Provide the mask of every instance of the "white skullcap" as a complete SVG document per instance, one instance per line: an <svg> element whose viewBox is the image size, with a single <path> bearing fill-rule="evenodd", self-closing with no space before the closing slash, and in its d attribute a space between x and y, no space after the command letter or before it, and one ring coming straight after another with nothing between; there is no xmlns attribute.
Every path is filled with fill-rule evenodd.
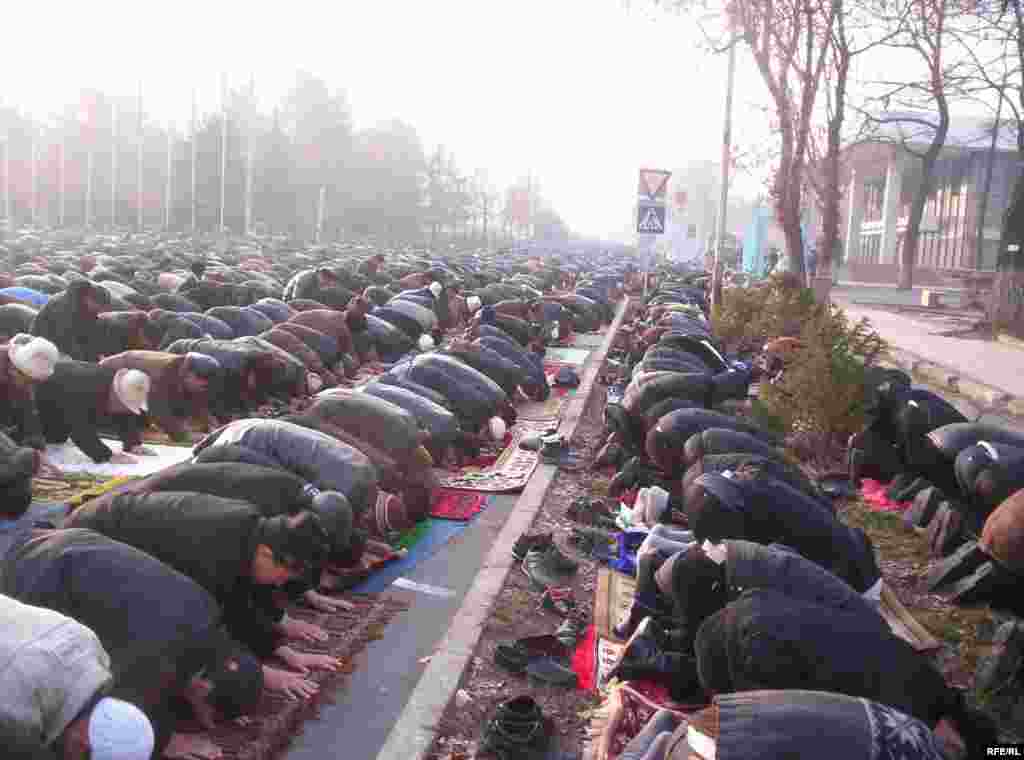
<svg viewBox="0 0 1024 760"><path fill-rule="evenodd" d="M92 710L88 724L88 738L91 760L149 760L154 749L155 739L154 730L147 716L136 705L117 699L106 697L99 701Z"/></svg>
<svg viewBox="0 0 1024 760"><path fill-rule="evenodd" d="M435 342L431 336L427 334L422 334L418 341L418 345L421 351L428 351L435 347Z"/></svg>
<svg viewBox="0 0 1024 760"><path fill-rule="evenodd" d="M435 298L439 298L443 290L443 285L439 282L435 281L430 284L429 288L433 294Z"/></svg>
<svg viewBox="0 0 1024 760"><path fill-rule="evenodd" d="M133 369L122 369L117 371L113 384L115 396L130 410L137 415L148 411L148 394L150 390L150 379L144 372Z"/></svg>
<svg viewBox="0 0 1024 760"><path fill-rule="evenodd" d="M481 299L477 296L470 296L466 299L466 303L470 313L475 313L482 305Z"/></svg>
<svg viewBox="0 0 1024 760"><path fill-rule="evenodd" d="M13 365L21 372L34 380L43 381L49 378L53 373L55 365L59 357L59 351L54 344L43 338L21 333L13 337L8 344L8 356Z"/></svg>

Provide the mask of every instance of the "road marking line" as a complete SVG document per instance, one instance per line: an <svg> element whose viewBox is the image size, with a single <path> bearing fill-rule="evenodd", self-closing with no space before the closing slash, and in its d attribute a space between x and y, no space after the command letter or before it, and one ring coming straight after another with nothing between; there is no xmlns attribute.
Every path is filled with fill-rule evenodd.
<svg viewBox="0 0 1024 760"><path fill-rule="evenodd" d="M456 594L453 590L441 587L415 582L405 578L400 577L393 582L393 586L442 598L453 598Z"/></svg>

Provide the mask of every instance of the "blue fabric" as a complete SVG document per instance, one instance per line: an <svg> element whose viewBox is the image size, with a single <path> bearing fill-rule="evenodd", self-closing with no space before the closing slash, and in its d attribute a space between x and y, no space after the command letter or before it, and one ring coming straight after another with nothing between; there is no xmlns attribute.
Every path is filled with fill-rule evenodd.
<svg viewBox="0 0 1024 760"><path fill-rule="evenodd" d="M617 555L609 560L609 567L635 578L637 568L636 564L637 560L636 553L640 545L647 536L647 530L632 529L616 535L617 545Z"/></svg>
<svg viewBox="0 0 1024 760"><path fill-rule="evenodd" d="M468 526L469 521L459 521L429 518L430 528L409 550L406 556L387 564L353 589L354 593L375 593L384 591L396 580L407 573L415 566L431 557Z"/></svg>
<svg viewBox="0 0 1024 760"><path fill-rule="evenodd" d="M51 297L48 295L33 289L17 286L0 289L0 294L8 296L40 307L46 304Z"/></svg>
<svg viewBox="0 0 1024 760"><path fill-rule="evenodd" d="M59 527L67 512L67 505L62 502L33 502L24 515L14 520L0 518L0 557L4 556L12 544L21 536L32 529L37 522L49 522Z"/></svg>

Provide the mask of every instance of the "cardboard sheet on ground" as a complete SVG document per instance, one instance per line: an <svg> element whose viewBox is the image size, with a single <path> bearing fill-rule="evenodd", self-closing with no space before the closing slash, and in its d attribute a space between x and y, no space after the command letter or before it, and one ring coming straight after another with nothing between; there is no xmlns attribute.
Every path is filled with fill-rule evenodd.
<svg viewBox="0 0 1024 760"><path fill-rule="evenodd" d="M168 467L191 459L193 450L189 447L171 446L146 443L146 447L154 451L154 456L137 456L138 464L125 465L108 463L95 463L73 443L69 442L64 444L48 446L45 453L49 461L65 473L82 472L100 476L110 477L130 475L137 476L146 476ZM105 444L115 451L121 451L121 442L103 439Z"/></svg>
<svg viewBox="0 0 1024 760"><path fill-rule="evenodd" d="M551 362L567 364L578 367L583 365L587 360L591 353L591 348L563 347L549 347L546 352L544 358L546 362Z"/></svg>
<svg viewBox="0 0 1024 760"><path fill-rule="evenodd" d="M596 590L594 621L599 636L614 641L612 630L624 611L629 609L635 590L635 579L602 566L598 571ZM883 584L881 598L880 613L895 634L909 643L919 652L932 651L940 647L940 643L912 615L900 602L892 590Z"/></svg>
<svg viewBox="0 0 1024 760"><path fill-rule="evenodd" d="M586 348L595 349L599 347L603 344L605 337L605 332L599 332L595 333L574 333L571 340L571 345L575 348Z"/></svg>

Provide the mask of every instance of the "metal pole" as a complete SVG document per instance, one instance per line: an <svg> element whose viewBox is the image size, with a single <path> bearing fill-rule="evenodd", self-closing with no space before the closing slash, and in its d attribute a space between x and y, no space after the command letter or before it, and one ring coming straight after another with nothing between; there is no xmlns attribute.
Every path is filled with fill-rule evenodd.
<svg viewBox="0 0 1024 760"><path fill-rule="evenodd" d="M31 134L30 153L31 190L30 201L30 215L32 226L35 227L37 220L38 192L38 168L37 164L38 144L38 132L37 128L33 126Z"/></svg>
<svg viewBox="0 0 1024 760"><path fill-rule="evenodd" d="M255 101L254 103L255 89L254 77L250 79L249 98L249 107L246 142L247 146L246 169L245 206L245 236L251 235L252 231L253 197L254 145Z"/></svg>
<svg viewBox="0 0 1024 760"><path fill-rule="evenodd" d="M714 269L712 275L712 307L720 304L722 296L722 253L725 240L729 182L729 165L731 158L731 127L737 41L733 41L729 49L726 96L721 166L721 182L718 215L716 229L716 242L714 262Z"/></svg>
<svg viewBox="0 0 1024 760"><path fill-rule="evenodd" d="M119 175L118 177L119 159L119 110L115 101L112 107L112 138L111 161L111 228L116 230L117 220Z"/></svg>
<svg viewBox="0 0 1024 760"><path fill-rule="evenodd" d="M90 144L87 154L86 200L85 217L85 225L87 229L91 228L93 213L93 182L94 154L92 145Z"/></svg>
<svg viewBox="0 0 1024 760"><path fill-rule="evenodd" d="M8 229L12 229L11 209L10 164L10 131L9 128L4 143L4 196L5 222Z"/></svg>
<svg viewBox="0 0 1024 760"><path fill-rule="evenodd" d="M173 176L173 133L170 124L167 129L166 181L165 192L164 226L165 230L169 230L171 226L172 202Z"/></svg>
<svg viewBox="0 0 1024 760"><path fill-rule="evenodd" d="M136 225L137 231L141 232L143 228L144 218L143 206L144 176L144 143L142 85L140 81L139 85L137 102L138 112L137 137L137 216Z"/></svg>
<svg viewBox="0 0 1024 760"><path fill-rule="evenodd" d="M220 201L220 216L219 214L220 231L223 235L225 228L226 175L227 165L227 94L226 75L222 75L222 129L221 152Z"/></svg>
<svg viewBox="0 0 1024 760"><path fill-rule="evenodd" d="M197 177L196 173L197 157L197 134L196 111L196 95L194 87L192 93L191 138L191 190L190 194L191 216L191 228L194 236L197 229L197 208L196 197Z"/></svg>
<svg viewBox="0 0 1024 760"><path fill-rule="evenodd" d="M66 124L63 124L61 133L59 170L60 174L59 183L59 225L62 229L65 225L66 213Z"/></svg>
<svg viewBox="0 0 1024 760"><path fill-rule="evenodd" d="M326 186L321 186L319 191L316 230L316 245L321 243L324 218L324 213L326 197Z"/></svg>

